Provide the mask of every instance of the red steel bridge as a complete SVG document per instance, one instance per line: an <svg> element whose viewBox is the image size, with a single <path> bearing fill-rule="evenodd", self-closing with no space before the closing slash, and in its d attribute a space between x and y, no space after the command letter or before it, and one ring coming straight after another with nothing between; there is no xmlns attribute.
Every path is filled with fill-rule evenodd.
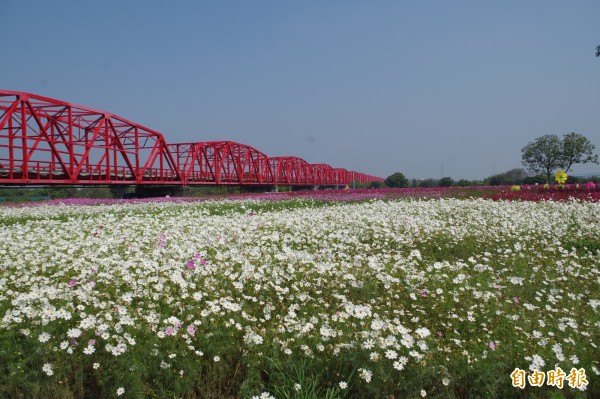
<svg viewBox="0 0 600 399"><path fill-rule="evenodd" d="M375 181L382 182L381 178L323 164L311 164L300 158L292 156L270 157L251 146L230 141L167 143L161 133L107 112L23 92L0 90L0 185L63 184L91 185L124 184L131 185L246 185L336 186Z"/></svg>

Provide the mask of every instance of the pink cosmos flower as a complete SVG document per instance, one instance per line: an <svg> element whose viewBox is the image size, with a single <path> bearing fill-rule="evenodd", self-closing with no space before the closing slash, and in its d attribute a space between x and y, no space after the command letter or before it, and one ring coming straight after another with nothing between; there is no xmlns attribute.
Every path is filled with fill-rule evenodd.
<svg viewBox="0 0 600 399"><path fill-rule="evenodd" d="M490 349L493 351L497 350L496 349L494 342L495 341L490 341L488 345L489 345Z"/></svg>
<svg viewBox="0 0 600 399"><path fill-rule="evenodd" d="M68 282L68 286L71 288L74 288L77 284L77 280L75 279L70 279L69 284Z"/></svg>
<svg viewBox="0 0 600 399"><path fill-rule="evenodd" d="M186 329L187 333L191 336L195 336L196 332L196 329L194 325L188 325Z"/></svg>

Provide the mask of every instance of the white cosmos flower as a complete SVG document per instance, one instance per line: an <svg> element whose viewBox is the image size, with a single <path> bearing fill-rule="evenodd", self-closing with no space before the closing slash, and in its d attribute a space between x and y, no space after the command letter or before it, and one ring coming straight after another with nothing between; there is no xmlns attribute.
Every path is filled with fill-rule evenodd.
<svg viewBox="0 0 600 399"><path fill-rule="evenodd" d="M42 371L47 374L45 375L52 376L54 373L52 364L48 363L45 363L42 368Z"/></svg>
<svg viewBox="0 0 600 399"><path fill-rule="evenodd" d="M82 331L78 328L72 328L74 329L69 329L67 332L67 336L70 338L77 338L80 336L81 336Z"/></svg>

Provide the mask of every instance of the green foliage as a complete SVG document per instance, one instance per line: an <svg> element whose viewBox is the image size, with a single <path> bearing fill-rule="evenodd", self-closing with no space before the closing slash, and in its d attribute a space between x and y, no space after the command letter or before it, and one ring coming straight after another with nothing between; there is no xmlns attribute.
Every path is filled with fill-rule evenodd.
<svg viewBox="0 0 600 399"><path fill-rule="evenodd" d="M574 132L566 134L563 138L563 166L567 173L573 164L598 163L598 155L593 153L595 146L584 136Z"/></svg>
<svg viewBox="0 0 600 399"><path fill-rule="evenodd" d="M401 188L408 187L408 180L403 173L399 172L397 172L385 178L385 184L387 187L396 188Z"/></svg>
<svg viewBox="0 0 600 399"><path fill-rule="evenodd" d="M505 185L512 185L523 184L527 174L525 170L521 168L515 168L502 173L491 176L485 179L486 184L494 186Z"/></svg>
<svg viewBox="0 0 600 399"><path fill-rule="evenodd" d="M48 186L42 190L42 194L43 193L48 196L52 199L75 198L77 195L77 188L70 186Z"/></svg>
<svg viewBox="0 0 600 399"><path fill-rule="evenodd" d="M552 171L560 167L561 167L563 161L562 148L562 144L560 138L556 135L545 135L529 143L521 149L522 155L522 164L528 169L536 173L546 173L548 183L551 181L550 176Z"/></svg>
<svg viewBox="0 0 600 399"><path fill-rule="evenodd" d="M427 188L432 187L438 187L438 181L437 179L427 178L429 179L424 179L419 181L419 187Z"/></svg>
<svg viewBox="0 0 600 399"><path fill-rule="evenodd" d="M598 163L598 155L593 153L595 146L584 135L572 132L564 135L562 140L556 135L546 135L538 138L522 148L522 164L528 169L536 173L545 173L548 184L551 182L551 172L561 167L567 172L573 164Z"/></svg>
<svg viewBox="0 0 600 399"><path fill-rule="evenodd" d="M385 184L381 182L375 181L368 183L368 188L380 188L384 187Z"/></svg>
<svg viewBox="0 0 600 399"><path fill-rule="evenodd" d="M454 184L454 180L450 177L442 177L438 182L439 187L450 187Z"/></svg>
<svg viewBox="0 0 600 399"><path fill-rule="evenodd" d="M542 176L538 175L534 176L528 176L523 179L523 184L533 185L536 184L542 184L546 182L546 178Z"/></svg>

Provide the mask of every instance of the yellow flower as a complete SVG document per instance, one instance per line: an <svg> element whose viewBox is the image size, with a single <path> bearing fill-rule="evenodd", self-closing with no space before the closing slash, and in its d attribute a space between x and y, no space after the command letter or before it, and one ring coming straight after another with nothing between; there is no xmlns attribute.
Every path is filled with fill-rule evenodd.
<svg viewBox="0 0 600 399"><path fill-rule="evenodd" d="M566 172L562 170L558 170L555 174L555 179L557 182L557 183L561 184L565 183L568 177Z"/></svg>

